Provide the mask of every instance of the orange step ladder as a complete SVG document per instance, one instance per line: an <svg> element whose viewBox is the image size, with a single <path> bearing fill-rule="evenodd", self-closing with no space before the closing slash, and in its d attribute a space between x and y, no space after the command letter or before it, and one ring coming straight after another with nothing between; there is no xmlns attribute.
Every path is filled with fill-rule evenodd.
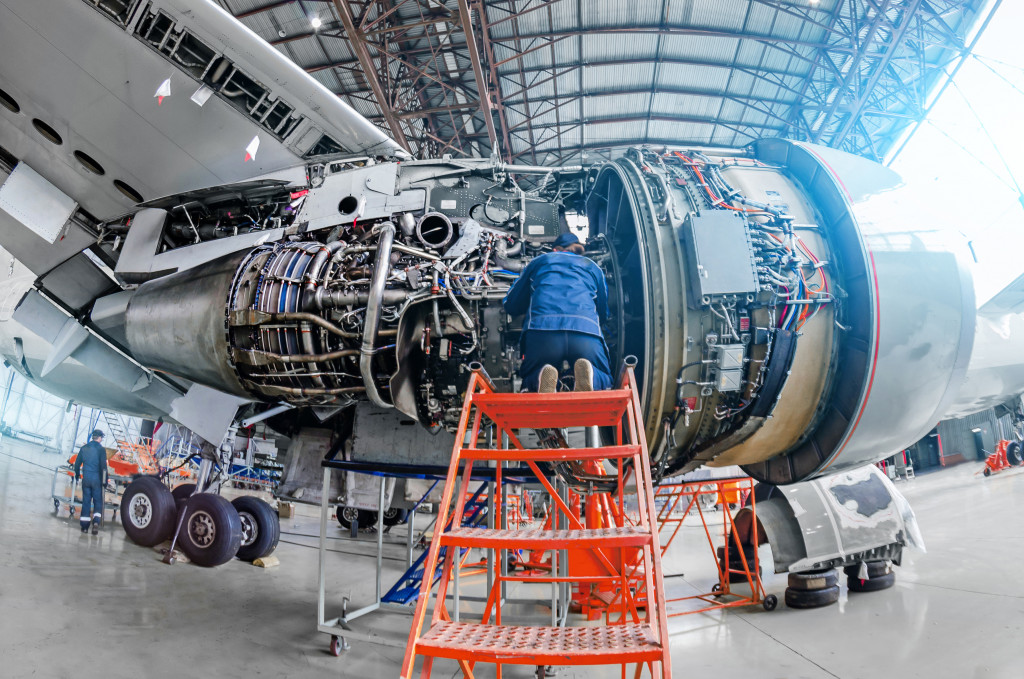
<svg viewBox="0 0 1024 679"><path fill-rule="evenodd" d="M422 655L421 677L430 677L435 657L457 660L464 677L472 677L476 662L495 663L498 679L505 664L538 666L595 665L621 665L624 678L627 665L636 665L634 676L640 677L646 665L652 677L671 678L665 595L652 480L640 406L632 363L626 363L618 389L597 392L533 393L498 393L479 364L473 364L436 526L455 526L435 532L427 555L426 572L434 572L442 545L448 547L436 596L432 596L429 580L423 579L400 676L412 678L417 657ZM604 587L612 583L615 594L607 609L603 625L571 627L504 624L502 585L512 582L549 584L580 580L580 576L562 577L555 572L503 573L501 553L515 549L584 551L602 566L603 572L585 578ZM459 527L474 464L496 461L492 526L503 526L502 473L521 475L524 463L551 497L552 511L560 514L565 530ZM619 510L617 525L588 530L555 489L546 462L587 461L615 466L618 488L611 495ZM492 582L478 621L466 622L463 610L448 611L449 586L454 578L458 605L458 571L453 559L458 547L476 547L494 551ZM553 429L571 427L609 427L615 431L615 445L595 448L525 448L518 435L518 429ZM625 486L635 479L640 519L635 525L624 522ZM493 426L495 447L480 448L481 434ZM428 628L423 627L432 601L434 606ZM504 465L517 464L517 473Z"/></svg>

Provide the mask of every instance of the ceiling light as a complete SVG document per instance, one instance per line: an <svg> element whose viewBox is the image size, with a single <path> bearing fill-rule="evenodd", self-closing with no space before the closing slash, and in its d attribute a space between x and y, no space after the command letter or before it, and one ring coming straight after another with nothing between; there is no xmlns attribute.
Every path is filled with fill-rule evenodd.
<svg viewBox="0 0 1024 679"><path fill-rule="evenodd" d="M317 29L322 26L322 21L318 16L314 16L310 18L310 23L313 29Z"/></svg>

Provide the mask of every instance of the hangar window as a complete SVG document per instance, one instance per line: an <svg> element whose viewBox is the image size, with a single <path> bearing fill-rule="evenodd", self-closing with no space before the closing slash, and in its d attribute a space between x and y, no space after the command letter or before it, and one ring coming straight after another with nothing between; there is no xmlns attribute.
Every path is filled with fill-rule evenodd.
<svg viewBox="0 0 1024 679"><path fill-rule="evenodd" d="M85 0L86 3L98 9L109 18L122 26L127 26L134 9L138 4L140 0Z"/></svg>
<svg viewBox="0 0 1024 679"><path fill-rule="evenodd" d="M80 164L89 171L97 175L105 175L105 170L101 164L89 155L76 149L73 154Z"/></svg>
<svg viewBox="0 0 1024 679"><path fill-rule="evenodd" d="M144 199L140 193L128 184L120 180L114 180L113 184L118 191L135 203L142 203Z"/></svg>
<svg viewBox="0 0 1024 679"><path fill-rule="evenodd" d="M19 113L21 109L17 101L9 94L0 88L0 105L14 113Z"/></svg>
<svg viewBox="0 0 1024 679"><path fill-rule="evenodd" d="M60 146L63 142L61 135L50 125L38 119L33 119L32 123L39 134L52 143Z"/></svg>

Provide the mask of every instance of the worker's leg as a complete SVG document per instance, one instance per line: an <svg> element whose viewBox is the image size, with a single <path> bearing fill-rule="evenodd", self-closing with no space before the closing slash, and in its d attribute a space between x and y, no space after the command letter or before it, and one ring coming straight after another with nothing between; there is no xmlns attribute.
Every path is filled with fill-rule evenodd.
<svg viewBox="0 0 1024 679"><path fill-rule="evenodd" d="M100 479L89 482L92 486L92 507L91 524L93 534L97 534L102 521L104 492L102 483Z"/></svg>
<svg viewBox="0 0 1024 679"><path fill-rule="evenodd" d="M92 510L94 485L90 480L83 478L81 486L82 488L82 505L80 513L80 524L81 530L84 534L89 530L92 514Z"/></svg>
<svg viewBox="0 0 1024 679"><path fill-rule="evenodd" d="M568 342L568 360L572 363L581 358L585 359L591 362L593 369L593 387L596 391L612 388L612 379L607 351L601 338L583 333L569 332L567 336Z"/></svg>
<svg viewBox="0 0 1024 679"><path fill-rule="evenodd" d="M520 375L523 381L522 386L522 391L538 391L539 374L545 365L551 365L559 370L563 361L567 359L567 332L559 331L544 331L530 330L523 333L521 350L523 361L520 367Z"/></svg>

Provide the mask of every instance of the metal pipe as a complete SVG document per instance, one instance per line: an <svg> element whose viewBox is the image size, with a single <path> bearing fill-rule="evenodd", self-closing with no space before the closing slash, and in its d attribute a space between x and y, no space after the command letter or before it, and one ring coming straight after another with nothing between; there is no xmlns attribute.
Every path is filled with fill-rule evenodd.
<svg viewBox="0 0 1024 679"><path fill-rule="evenodd" d="M492 391L496 391L496 388L487 372L486 371L482 363L474 361L469 364L470 371L476 373Z"/></svg>
<svg viewBox="0 0 1024 679"><path fill-rule="evenodd" d="M360 370L366 389L367 396L376 406L384 408L392 408L393 404L386 403L380 396L375 384L372 372L372 362L380 317L380 308L385 286L390 270L390 256L396 230L394 224L387 222L382 225L376 253L373 276L371 280L364 327L362 345L360 349Z"/></svg>
<svg viewBox="0 0 1024 679"><path fill-rule="evenodd" d="M246 428L281 413L294 408L295 406L291 404L283 403L279 405L257 414L253 416L242 420L240 423L243 428Z"/></svg>

